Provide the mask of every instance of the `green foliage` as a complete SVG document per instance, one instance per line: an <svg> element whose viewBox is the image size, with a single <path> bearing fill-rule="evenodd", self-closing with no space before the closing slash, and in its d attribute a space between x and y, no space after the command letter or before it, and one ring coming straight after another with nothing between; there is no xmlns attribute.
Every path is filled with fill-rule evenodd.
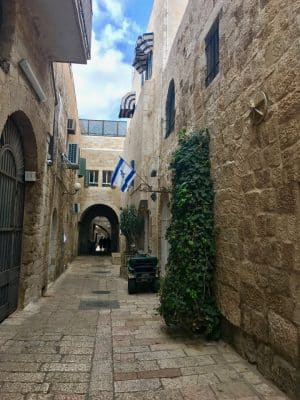
<svg viewBox="0 0 300 400"><path fill-rule="evenodd" d="M122 233L126 238L127 242L127 246L129 247L136 244L138 238L142 231L144 227L144 222L143 217L139 215L137 210L134 205L132 205L122 209L120 217L120 228Z"/></svg>
<svg viewBox="0 0 300 400"><path fill-rule="evenodd" d="M166 276L163 283L160 295L160 312L167 325L180 325L195 332L200 332L211 338L218 338L219 332L220 316L216 305L213 288L214 284L215 256L215 235L213 206L214 198L213 184L210 174L209 145L209 133L205 130L197 133L188 134L184 131L180 132L178 148L173 155L170 167L173 173L171 200L170 204L172 216L171 224L167 232L167 238L170 244L170 250Z"/></svg>

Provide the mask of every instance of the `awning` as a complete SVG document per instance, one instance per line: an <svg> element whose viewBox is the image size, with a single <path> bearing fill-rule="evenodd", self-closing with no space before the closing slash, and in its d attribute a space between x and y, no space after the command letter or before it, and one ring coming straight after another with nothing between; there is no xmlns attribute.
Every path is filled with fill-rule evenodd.
<svg viewBox="0 0 300 400"><path fill-rule="evenodd" d="M146 70L148 54L149 55L153 50L154 40L154 33L144 33L144 34L138 37L135 49L135 56L132 66L140 73L141 73Z"/></svg>
<svg viewBox="0 0 300 400"><path fill-rule="evenodd" d="M122 98L119 116L119 118L132 118L133 115L135 110L136 97L136 93L137 92L133 91L128 93Z"/></svg>

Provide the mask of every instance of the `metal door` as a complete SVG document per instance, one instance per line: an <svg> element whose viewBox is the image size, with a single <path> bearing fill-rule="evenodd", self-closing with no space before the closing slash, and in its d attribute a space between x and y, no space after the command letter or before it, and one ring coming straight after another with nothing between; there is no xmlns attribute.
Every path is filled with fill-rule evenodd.
<svg viewBox="0 0 300 400"><path fill-rule="evenodd" d="M24 204L24 161L22 141L18 128L12 118L9 117L0 138L0 322L16 309L18 304L18 288L21 258L22 233Z"/></svg>

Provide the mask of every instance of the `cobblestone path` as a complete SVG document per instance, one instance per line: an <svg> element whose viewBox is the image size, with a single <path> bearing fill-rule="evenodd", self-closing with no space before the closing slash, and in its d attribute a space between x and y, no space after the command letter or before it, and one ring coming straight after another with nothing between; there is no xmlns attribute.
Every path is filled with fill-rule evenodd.
<svg viewBox="0 0 300 400"><path fill-rule="evenodd" d="M176 400L228 400L232 399L247 400L282 400L287 398L268 382L251 366L237 355L230 347L223 343L208 343L198 338L187 337L178 331L168 331L156 313L157 296L148 292L129 296L126 289L126 282L119 278L119 268L111 265L110 258L79 257L39 302L20 312L15 313L0 325L0 400L7 400Z"/></svg>

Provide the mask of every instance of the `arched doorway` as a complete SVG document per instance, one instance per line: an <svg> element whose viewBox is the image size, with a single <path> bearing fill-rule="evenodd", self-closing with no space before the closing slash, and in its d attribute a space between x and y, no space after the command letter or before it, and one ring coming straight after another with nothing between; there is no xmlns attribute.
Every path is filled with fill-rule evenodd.
<svg viewBox="0 0 300 400"><path fill-rule="evenodd" d="M119 252L119 220L117 215L114 210L110 207L102 204L97 204L88 208L82 215L81 220L79 224L79 255L84 255L91 254L91 243L96 240L96 235L98 230L104 227L107 232L110 233L111 249L112 252ZM105 218L108 221L110 226L103 226ZM99 224L96 222L99 221Z"/></svg>
<svg viewBox="0 0 300 400"><path fill-rule="evenodd" d="M24 201L25 188L24 181L24 155L21 135L17 125L14 121L13 117L9 117L2 132L0 140L0 321L16 310L18 303L18 291L21 260Z"/></svg>

